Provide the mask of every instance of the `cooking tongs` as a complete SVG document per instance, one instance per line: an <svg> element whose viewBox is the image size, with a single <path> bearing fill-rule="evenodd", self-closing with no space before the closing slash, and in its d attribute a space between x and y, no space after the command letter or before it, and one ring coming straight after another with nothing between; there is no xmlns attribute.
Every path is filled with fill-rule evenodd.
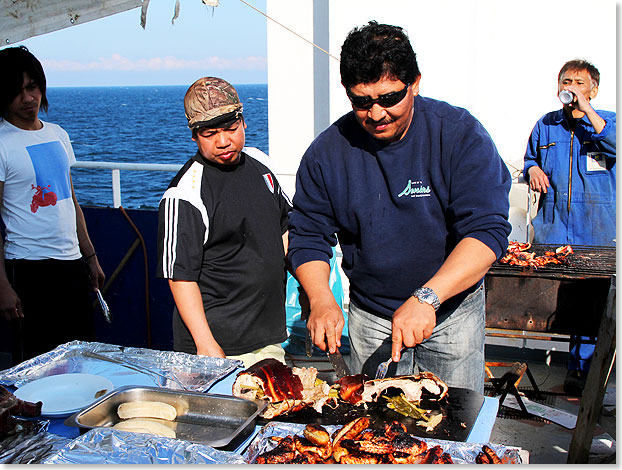
<svg viewBox="0 0 622 470"><path fill-rule="evenodd" d="M103 314L105 319L108 323L112 323L112 317L108 306L104 299L102 294L100 290L99 289L95 289L96 294Z"/></svg>
<svg viewBox="0 0 622 470"><path fill-rule="evenodd" d="M173 376L171 371L171 377L140 365L95 352L87 351L83 351L81 355L92 358L117 364L135 371L149 376L153 378L153 375L175 382L178 385L184 390L188 390L186 386Z"/></svg>

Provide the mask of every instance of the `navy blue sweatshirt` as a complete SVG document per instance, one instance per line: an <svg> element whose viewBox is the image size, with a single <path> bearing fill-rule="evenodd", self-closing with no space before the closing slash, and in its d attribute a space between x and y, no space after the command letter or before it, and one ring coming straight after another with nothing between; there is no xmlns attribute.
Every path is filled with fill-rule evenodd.
<svg viewBox="0 0 622 470"><path fill-rule="evenodd" d="M289 256L293 269L312 260L328 261L332 254L331 248L339 241L343 254L342 267L350 282L350 298L356 305L380 316L389 317L412 293L434 275L459 241L468 236L484 243L500 258L507 248L507 237L511 230L508 218L511 177L490 136L479 122L465 110L440 101L417 96L414 102L414 115L408 130L401 140L387 144L374 139L357 122L353 112L346 114L318 136L303 156L297 175L293 210L289 216ZM478 285L444 303L439 313L454 306Z"/></svg>

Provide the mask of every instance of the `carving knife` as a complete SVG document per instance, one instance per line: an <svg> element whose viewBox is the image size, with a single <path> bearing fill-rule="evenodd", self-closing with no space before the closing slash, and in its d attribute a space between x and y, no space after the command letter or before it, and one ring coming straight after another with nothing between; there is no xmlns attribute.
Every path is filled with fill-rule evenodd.
<svg viewBox="0 0 622 470"><path fill-rule="evenodd" d="M299 303L301 307L301 319L307 323L310 313L309 301L305 291L304 291L301 286L298 287L299 299ZM312 357L312 346L311 334L308 329L305 328L305 350L307 357Z"/></svg>
<svg viewBox="0 0 622 470"><path fill-rule="evenodd" d="M338 348L335 353L326 352L331 364L333 367L338 378L341 378L347 375L351 375L349 369L345 362L345 361Z"/></svg>

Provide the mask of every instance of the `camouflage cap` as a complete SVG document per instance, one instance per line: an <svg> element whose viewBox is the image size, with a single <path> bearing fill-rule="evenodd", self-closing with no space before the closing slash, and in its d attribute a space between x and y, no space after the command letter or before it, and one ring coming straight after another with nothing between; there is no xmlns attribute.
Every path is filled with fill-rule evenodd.
<svg viewBox="0 0 622 470"><path fill-rule="evenodd" d="M215 127L221 124L237 119L242 114L243 108L235 88L225 80L214 77L203 77L193 83L186 92L184 100L185 114L188 121L188 127L194 129L205 127Z"/></svg>

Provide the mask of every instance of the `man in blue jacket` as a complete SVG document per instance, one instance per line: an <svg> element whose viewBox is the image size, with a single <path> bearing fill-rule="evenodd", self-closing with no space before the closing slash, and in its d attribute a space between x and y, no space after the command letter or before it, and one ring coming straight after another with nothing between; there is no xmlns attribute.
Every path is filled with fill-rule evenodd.
<svg viewBox="0 0 622 470"><path fill-rule="evenodd" d="M558 95L566 91L571 93L571 100L565 104L562 109L545 114L536 124L531 134L525 156L523 173L534 191L540 192L539 211L533 222L535 243L554 245L570 244L604 246L616 246L616 113L607 111L594 110L590 102L597 96L600 78L598 69L585 60L572 60L563 65L558 76ZM568 366L569 372L565 385L566 392L579 394L583 387L595 345L582 343L588 338L576 337L571 342L571 353Z"/></svg>
<svg viewBox="0 0 622 470"><path fill-rule="evenodd" d="M420 74L413 48L402 28L372 22L350 32L341 49L341 79L353 109L319 135L304 154L298 171L295 195L289 221L290 234L289 257L296 275L309 297L311 310L307 326L313 341L320 349L333 352L339 347L344 320L328 285L331 248L339 242L343 253L342 266L350 281L349 331L351 346L351 370L373 376L379 363L392 357L399 374L416 372L416 368L434 373L450 385L483 391L485 315L482 280L490 265L505 252L510 228L508 221L510 175L486 130L465 110L419 95Z"/></svg>

